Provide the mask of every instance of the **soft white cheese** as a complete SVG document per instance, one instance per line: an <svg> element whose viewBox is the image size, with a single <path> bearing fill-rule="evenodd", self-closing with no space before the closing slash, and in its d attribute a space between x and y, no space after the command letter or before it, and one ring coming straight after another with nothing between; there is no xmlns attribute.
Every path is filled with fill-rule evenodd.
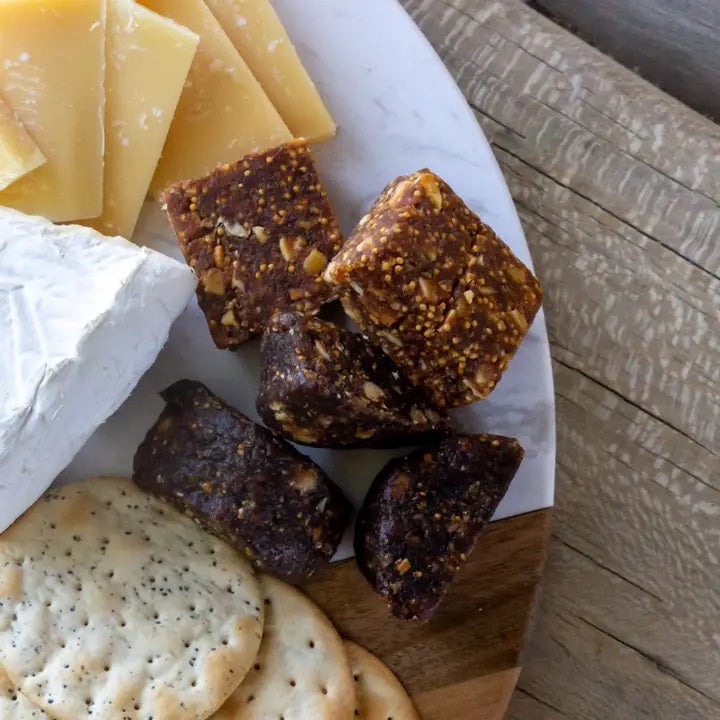
<svg viewBox="0 0 720 720"><path fill-rule="evenodd" d="M171 324L184 309L195 288L195 276L186 265L147 248L139 247L121 238L106 238L89 227L61 226L5 208L0 208L0 532L6 528L43 493L96 429L121 405L166 342Z"/></svg>

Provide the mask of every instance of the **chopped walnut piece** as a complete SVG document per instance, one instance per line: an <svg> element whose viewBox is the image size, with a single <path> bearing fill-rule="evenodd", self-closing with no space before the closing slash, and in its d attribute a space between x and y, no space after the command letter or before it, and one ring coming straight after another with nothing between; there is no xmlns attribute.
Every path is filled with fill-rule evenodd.
<svg viewBox="0 0 720 720"><path fill-rule="evenodd" d="M222 316L221 321L222 325L229 326L238 327L237 320L232 309L230 309Z"/></svg>
<svg viewBox="0 0 720 720"><path fill-rule="evenodd" d="M282 236L279 242L279 246L282 257L288 262L289 262L295 258L295 252L294 245L290 238L286 236Z"/></svg>
<svg viewBox="0 0 720 720"><path fill-rule="evenodd" d="M225 294L225 287L223 273L221 269L213 268L206 271L202 274L202 284L206 292L215 295L219 295L221 296Z"/></svg>
<svg viewBox="0 0 720 720"><path fill-rule="evenodd" d="M372 401L378 401L382 400L385 396L384 391L375 383L370 381L366 381L363 385L363 391L366 397Z"/></svg>
<svg viewBox="0 0 720 720"><path fill-rule="evenodd" d="M327 265L327 259L325 255L316 249L313 249L304 260L303 265L304 272L314 275L320 275Z"/></svg>

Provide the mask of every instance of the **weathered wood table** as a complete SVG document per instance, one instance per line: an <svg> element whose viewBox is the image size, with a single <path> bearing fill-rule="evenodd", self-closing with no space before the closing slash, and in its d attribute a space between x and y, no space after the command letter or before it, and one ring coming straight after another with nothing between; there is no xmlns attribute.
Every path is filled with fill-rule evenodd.
<svg viewBox="0 0 720 720"><path fill-rule="evenodd" d="M720 129L525 6L520 0L401 0L446 63L477 114L509 182L544 286L557 392L558 466L556 508L543 592L534 633L524 652L522 674L507 715L513 720L623 719L714 720L720 717L720 207ZM468 702L445 715L460 718L486 717Z"/></svg>

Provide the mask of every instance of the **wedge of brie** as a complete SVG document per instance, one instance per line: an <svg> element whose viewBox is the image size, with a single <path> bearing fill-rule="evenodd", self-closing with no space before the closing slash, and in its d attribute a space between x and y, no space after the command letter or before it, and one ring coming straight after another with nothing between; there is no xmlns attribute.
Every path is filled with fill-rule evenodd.
<svg viewBox="0 0 720 720"><path fill-rule="evenodd" d="M95 430L121 405L166 342L171 324L184 309L195 288L195 278L190 268L164 255L119 238L109 238L85 227L61 226L5 208L0 208L0 531L4 530L42 494Z"/></svg>

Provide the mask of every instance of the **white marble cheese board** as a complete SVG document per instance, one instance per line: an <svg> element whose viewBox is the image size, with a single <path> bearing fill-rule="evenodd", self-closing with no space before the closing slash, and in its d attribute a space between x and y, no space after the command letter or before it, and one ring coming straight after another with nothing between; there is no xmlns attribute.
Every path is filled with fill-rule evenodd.
<svg viewBox="0 0 720 720"><path fill-rule="evenodd" d="M276 7L339 127L337 136L314 149L315 158L345 233L351 230L389 179L427 166L442 176L529 266L531 258L513 203L495 158L470 108L435 52L395 0L275 0ZM254 420L259 376L258 340L248 343L235 353L216 349L194 298L172 329L167 345L125 404L93 436L58 479L65 482L96 475L130 476L134 451L164 406L157 393L179 378L197 379ZM465 431L502 433L518 437L527 455L494 519L504 518L553 505L555 446L553 383L544 317L541 311L495 393L487 400L454 412L457 427ZM389 458L405 451L337 451L299 448L320 464L358 506L373 478ZM180 259L178 245L159 206L148 200L133 240ZM338 553L338 559L352 553L346 540Z"/></svg>

